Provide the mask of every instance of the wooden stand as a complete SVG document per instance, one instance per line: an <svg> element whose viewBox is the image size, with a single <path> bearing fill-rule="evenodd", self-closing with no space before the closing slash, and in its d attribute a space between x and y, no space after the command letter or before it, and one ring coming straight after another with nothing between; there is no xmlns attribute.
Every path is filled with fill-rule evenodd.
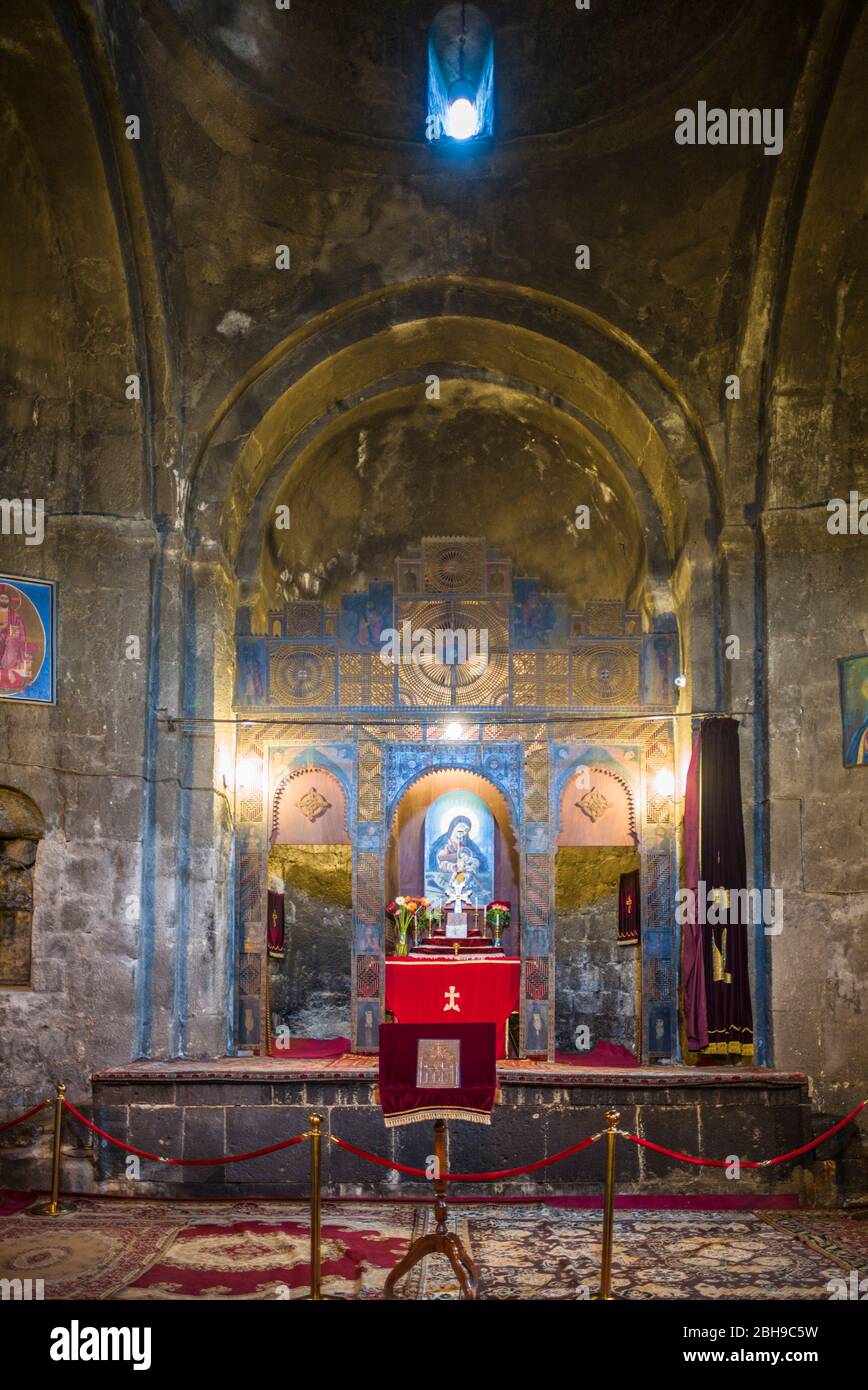
<svg viewBox="0 0 868 1390"><path fill-rule="evenodd" d="M407 1253L387 1277L384 1288L385 1299L397 1298L394 1289L397 1282L416 1264L428 1255L441 1253L447 1257L456 1275L463 1299L475 1300L478 1293L478 1277L475 1265L455 1232L450 1232L447 1227L448 1209L446 1201L446 1182L440 1175L446 1170L446 1122L439 1118L434 1124L435 1154L438 1176L433 1179L435 1197L434 1210L436 1229L413 1242Z"/></svg>

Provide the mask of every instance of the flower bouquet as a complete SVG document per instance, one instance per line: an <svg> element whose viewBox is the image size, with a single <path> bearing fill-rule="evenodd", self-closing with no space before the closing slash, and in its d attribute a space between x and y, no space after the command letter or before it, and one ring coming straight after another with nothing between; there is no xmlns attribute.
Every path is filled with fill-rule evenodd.
<svg viewBox="0 0 868 1390"><path fill-rule="evenodd" d="M433 934L440 930L442 919L442 907L431 904L428 900L420 899L421 905L416 916L415 927L417 940L428 934Z"/></svg>
<svg viewBox="0 0 868 1390"><path fill-rule="evenodd" d="M495 947L501 946L503 932L509 927L511 912L511 903L503 901L492 901L487 905L485 919L486 923L492 930L492 942Z"/></svg>
<svg viewBox="0 0 868 1390"><path fill-rule="evenodd" d="M408 955L410 930L415 926L418 913L427 909L429 905L426 899L419 897L399 896L386 907L387 914L394 920L397 934L396 955L402 957Z"/></svg>

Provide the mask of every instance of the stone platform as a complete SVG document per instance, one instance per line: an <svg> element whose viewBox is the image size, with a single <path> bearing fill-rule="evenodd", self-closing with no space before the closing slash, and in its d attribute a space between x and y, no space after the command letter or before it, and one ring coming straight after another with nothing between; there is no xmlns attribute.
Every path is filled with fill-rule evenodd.
<svg viewBox="0 0 868 1390"><path fill-rule="evenodd" d="M239 1058L205 1062L139 1062L93 1075L93 1118L107 1132L142 1149L167 1156L202 1157L237 1153L263 1147L306 1130L311 1110L323 1115L323 1184L328 1196L427 1195L428 1183L377 1167L327 1142L332 1134L384 1157L422 1168L433 1149L432 1125L424 1123L386 1130L376 1099L376 1058L349 1055L326 1062ZM804 1074L763 1070L661 1066L600 1070L509 1059L498 1067L502 1101L496 1106L491 1126L451 1122L449 1167L461 1172L499 1170L546 1157L605 1127L606 1109L619 1109L622 1128L689 1155L759 1159L790 1151L812 1138L808 1080ZM691 1167L619 1139L617 1181L619 1193L741 1196L800 1192L806 1159L763 1170L743 1170L739 1181L727 1180L722 1170ZM309 1190L306 1144L253 1160L214 1168L180 1168L143 1161L141 1177L156 1190L191 1194L305 1196ZM605 1144L601 1143L556 1165L510 1180L456 1186L455 1196L600 1195ZM106 1191L130 1193L122 1152L100 1143L99 1175Z"/></svg>

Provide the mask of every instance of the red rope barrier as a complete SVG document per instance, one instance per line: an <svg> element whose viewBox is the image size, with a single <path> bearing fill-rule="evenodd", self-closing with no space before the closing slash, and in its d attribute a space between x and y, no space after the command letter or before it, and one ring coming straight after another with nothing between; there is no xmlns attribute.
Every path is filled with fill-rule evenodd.
<svg viewBox="0 0 868 1390"><path fill-rule="evenodd" d="M52 1102L44 1100L33 1108L13 1119L0 1124L0 1132L13 1127L23 1122L43 1109Z"/></svg>
<svg viewBox="0 0 868 1390"><path fill-rule="evenodd" d="M103 1130L78 1111L70 1102L64 1101L65 1107L80 1121L99 1136L126 1152L161 1163L177 1166L211 1166L235 1163L263 1156L295 1145L307 1138L307 1134L302 1134L270 1146L238 1155L204 1159L181 1159L152 1154L118 1140Z"/></svg>
<svg viewBox="0 0 868 1390"><path fill-rule="evenodd" d="M443 1173L438 1176L447 1181L476 1181L497 1180L523 1174L548 1166L564 1159L588 1147L599 1139L600 1135L596 1134L550 1157L511 1169L476 1173ZM377 1165L415 1176L430 1178L431 1175L424 1170L397 1163L373 1154L332 1135L330 1140L338 1146Z"/></svg>
<svg viewBox="0 0 868 1390"><path fill-rule="evenodd" d="M864 1101L848 1115L815 1139L796 1149L774 1158L760 1161L740 1160L740 1165L751 1169L773 1166L793 1159L815 1148L850 1123L865 1107L868 1101ZM638 1145L690 1164L702 1166L727 1167L730 1161L690 1156L665 1148L638 1136L619 1129L618 1134Z"/></svg>
<svg viewBox="0 0 868 1390"><path fill-rule="evenodd" d="M79 1121L103 1139L128 1153L154 1161L176 1166L216 1166L250 1160L294 1146L309 1136L304 1134L243 1154L204 1159L186 1159L170 1158L145 1151L118 1140L103 1130L64 1099L63 1104ZM509 1169L472 1173L448 1173L440 1175L447 1181L494 1181L521 1175L547 1167L587 1148L602 1136L595 1134L549 1157ZM849 1114L815 1139L792 1151L768 1160L740 1160L741 1166L753 1169L772 1166L791 1160L815 1148L846 1126L868 1105L868 1101L863 1101ZM731 1160L711 1159L683 1154L623 1130L618 1130L619 1134L635 1144L683 1162L697 1166L726 1167ZM329 1136L334 1144L374 1164L415 1177L429 1178L429 1174L424 1170L382 1158L335 1136ZM14 1119L0 1124L0 1131L21 1123L52 1103L46 1100Z"/></svg>

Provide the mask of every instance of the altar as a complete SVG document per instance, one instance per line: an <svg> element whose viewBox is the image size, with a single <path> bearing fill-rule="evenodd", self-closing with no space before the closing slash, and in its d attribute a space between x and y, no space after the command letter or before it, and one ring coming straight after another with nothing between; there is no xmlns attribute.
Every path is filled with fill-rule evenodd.
<svg viewBox="0 0 868 1390"><path fill-rule="evenodd" d="M497 1030L499 1060L507 1055L507 1025L510 1014L518 1010L520 991L520 957L416 959L390 957L386 959L385 1006L397 1023L494 1022Z"/></svg>

